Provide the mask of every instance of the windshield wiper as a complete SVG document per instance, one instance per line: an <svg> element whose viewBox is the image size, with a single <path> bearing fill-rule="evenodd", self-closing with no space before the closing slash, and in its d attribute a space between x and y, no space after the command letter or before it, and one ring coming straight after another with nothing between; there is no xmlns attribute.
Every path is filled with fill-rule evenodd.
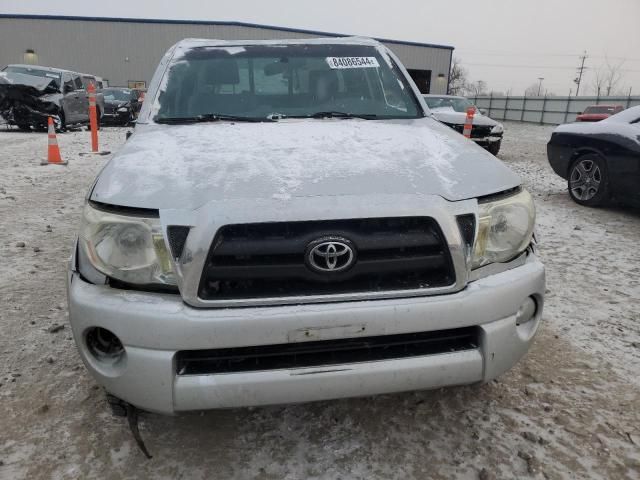
<svg viewBox="0 0 640 480"><path fill-rule="evenodd" d="M250 117L210 113L212 114L203 114L195 116L185 117L155 117L154 120L156 123L171 124L194 123L199 123L223 121L250 122L269 122L274 120L266 118Z"/></svg>
<svg viewBox="0 0 640 480"><path fill-rule="evenodd" d="M378 115L374 114L356 114L337 111L323 111L308 115L304 117L306 118L357 118L369 120L378 118Z"/></svg>

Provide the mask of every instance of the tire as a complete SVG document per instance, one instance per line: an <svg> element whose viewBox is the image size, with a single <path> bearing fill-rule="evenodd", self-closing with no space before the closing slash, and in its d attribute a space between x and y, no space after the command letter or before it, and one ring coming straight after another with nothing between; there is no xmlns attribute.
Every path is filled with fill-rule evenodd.
<svg viewBox="0 0 640 480"><path fill-rule="evenodd" d="M101 112L99 108L96 108L96 120L97 130L99 131L101 127Z"/></svg>
<svg viewBox="0 0 640 480"><path fill-rule="evenodd" d="M495 156L499 153L501 146L501 140L499 141L490 143L487 149L489 152Z"/></svg>
<svg viewBox="0 0 640 480"><path fill-rule="evenodd" d="M593 207L602 205L608 201L610 195L608 174L606 163L602 157L596 154L587 154L577 158L570 166L568 174L568 188L571 198L577 203L584 206Z"/></svg>

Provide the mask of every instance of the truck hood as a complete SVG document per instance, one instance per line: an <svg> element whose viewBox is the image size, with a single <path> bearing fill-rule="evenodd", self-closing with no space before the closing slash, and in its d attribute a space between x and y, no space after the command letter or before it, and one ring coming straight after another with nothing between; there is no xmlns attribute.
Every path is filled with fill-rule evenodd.
<svg viewBox="0 0 640 480"><path fill-rule="evenodd" d="M467 199L510 189L520 184L519 177L493 156L449 128L429 118L422 119L373 121L356 119L286 120L270 123L232 123L224 122L184 125L138 125L134 134L101 172L91 194L92 200L114 205L159 209L196 209L206 203L244 199L269 199L285 203L293 197L399 194L438 195L450 201Z"/></svg>
<svg viewBox="0 0 640 480"><path fill-rule="evenodd" d="M11 72L0 72L0 116L13 120L13 109L20 109L31 112L45 117L49 115L58 115L62 96L59 92L57 81L53 79Z"/></svg>
<svg viewBox="0 0 640 480"><path fill-rule="evenodd" d="M52 93L59 93L59 87L57 81L51 78L24 74L13 72L0 72L0 81L1 91L20 91L27 95L35 96L39 96Z"/></svg>

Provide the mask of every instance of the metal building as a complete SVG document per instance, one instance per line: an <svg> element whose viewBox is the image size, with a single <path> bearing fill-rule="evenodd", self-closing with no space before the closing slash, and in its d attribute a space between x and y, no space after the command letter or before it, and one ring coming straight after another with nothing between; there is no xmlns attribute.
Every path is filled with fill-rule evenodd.
<svg viewBox="0 0 640 480"><path fill-rule="evenodd" d="M108 80L110 85L131 86L137 82L142 85L148 84L162 55L171 45L184 38L213 38L227 40L250 39L305 38L324 36L344 36L339 34L235 22L156 20L141 19L12 15L0 14L0 68L13 63L27 63L50 66L98 75ZM400 58L423 93L447 93L453 47L449 46L380 39Z"/></svg>

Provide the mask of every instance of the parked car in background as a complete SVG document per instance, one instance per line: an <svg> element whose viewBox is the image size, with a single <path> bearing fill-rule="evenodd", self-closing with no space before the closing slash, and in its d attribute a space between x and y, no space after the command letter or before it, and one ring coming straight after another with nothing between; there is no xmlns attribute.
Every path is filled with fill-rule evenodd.
<svg viewBox="0 0 640 480"><path fill-rule="evenodd" d="M154 74L133 134L100 173L86 198L80 231L68 275L69 316L75 342L87 369L107 391L115 413L142 409L160 413L320 400L487 382L508 370L529 350L540 324L545 291L545 271L534 250L534 200L508 166L432 118L421 94L396 56L381 43L363 37L257 41L185 40L170 48Z"/></svg>
<svg viewBox="0 0 640 480"><path fill-rule="evenodd" d="M49 116L53 117L56 129L62 131L71 126L89 125L88 96L80 73L66 70L42 66L13 64L6 66L0 73L0 116L4 117L10 124L17 125L21 130L40 129L46 129Z"/></svg>
<svg viewBox="0 0 640 480"><path fill-rule="evenodd" d="M102 90L104 96L105 108L102 120L104 124L125 125L131 124L136 119L142 104L140 100L142 96L140 91L133 89L113 87L109 87Z"/></svg>
<svg viewBox="0 0 640 480"><path fill-rule="evenodd" d="M625 203L640 206L640 106L636 106L614 115L597 123L577 123L562 125L555 129L547 146L548 159L554 171L568 182L569 193L572 199L581 205L590 206L602 205L612 199Z"/></svg>
<svg viewBox="0 0 640 480"><path fill-rule="evenodd" d="M504 130L503 125L487 116L471 102L467 99L463 97L446 95L424 95L425 100L435 118L442 123L452 128L462 134L466 117L467 108L472 107L476 109L471 134L471 139L479 145L486 149L494 155L497 155L500 149Z"/></svg>
<svg viewBox="0 0 640 480"><path fill-rule="evenodd" d="M576 122L597 122L605 119L624 110L621 105L594 105L588 107L582 112L578 114L576 118Z"/></svg>

